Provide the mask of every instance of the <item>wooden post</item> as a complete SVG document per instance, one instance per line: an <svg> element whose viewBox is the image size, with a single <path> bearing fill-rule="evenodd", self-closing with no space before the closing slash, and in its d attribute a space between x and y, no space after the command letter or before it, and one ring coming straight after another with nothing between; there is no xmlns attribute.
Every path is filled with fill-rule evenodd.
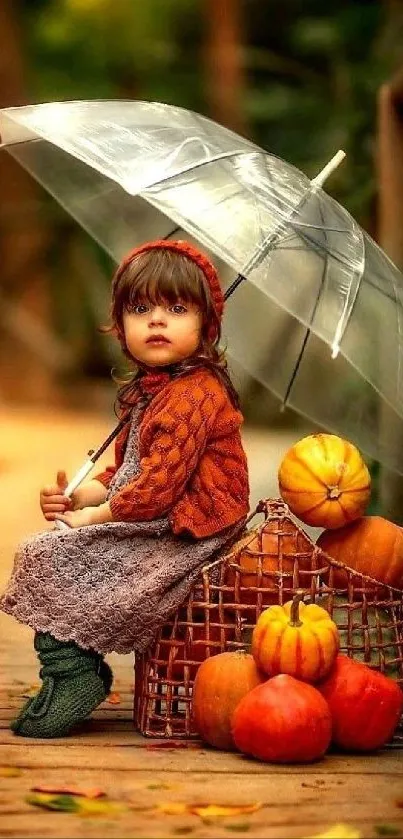
<svg viewBox="0 0 403 839"><path fill-rule="evenodd" d="M211 117L227 127L245 136L247 131L243 105L245 98L245 81L243 61L241 33L242 29L240 0L204 0L205 19L207 36L205 50L206 84L207 100Z"/></svg>
<svg viewBox="0 0 403 839"><path fill-rule="evenodd" d="M4 150L0 155L0 224L1 288L3 297L11 303L14 311L20 304L40 322L49 322L48 298L44 254L47 235L43 224L38 219L37 191L34 182ZM0 398L40 400L48 398L53 392L53 377L49 368L24 346L18 338L10 339L10 333L1 325L0 380ZM0 0L0 107L16 106L24 103L24 75L22 42L18 24L18 5L12 0Z"/></svg>
<svg viewBox="0 0 403 839"><path fill-rule="evenodd" d="M378 136L377 159L378 189L378 240L381 247L403 272L403 69L380 88L378 99ZM399 523L403 523L403 478L382 466L380 484L380 498L383 512L385 516ZM383 436L388 434L388 420L381 410L379 433ZM402 422L401 444L403 447L403 420Z"/></svg>

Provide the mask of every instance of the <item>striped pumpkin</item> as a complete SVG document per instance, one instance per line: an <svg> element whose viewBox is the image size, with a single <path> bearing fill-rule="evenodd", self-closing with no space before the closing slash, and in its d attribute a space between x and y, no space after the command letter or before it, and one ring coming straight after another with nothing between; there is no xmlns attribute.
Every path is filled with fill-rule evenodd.
<svg viewBox="0 0 403 839"><path fill-rule="evenodd" d="M280 494L291 510L299 519L308 525L333 529L341 527L362 516L370 499L370 475L359 451L353 444L335 435L319 433L305 437L288 450L280 465L278 477Z"/></svg>
<svg viewBox="0 0 403 839"><path fill-rule="evenodd" d="M271 676L287 674L303 681L314 683L324 678L331 670L339 650L339 637L337 627L326 610L314 604L305 605L301 602L303 594L298 592L294 598L283 606L271 606L261 614L253 632L252 641L252 653L259 669Z"/></svg>

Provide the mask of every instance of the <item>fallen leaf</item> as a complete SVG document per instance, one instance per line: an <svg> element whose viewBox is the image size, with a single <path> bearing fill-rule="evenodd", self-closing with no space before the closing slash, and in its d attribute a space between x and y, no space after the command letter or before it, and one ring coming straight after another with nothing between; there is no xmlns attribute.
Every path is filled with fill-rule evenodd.
<svg viewBox="0 0 403 839"><path fill-rule="evenodd" d="M17 777L21 775L22 774L22 770L20 768L16 767L0 767L0 777Z"/></svg>
<svg viewBox="0 0 403 839"><path fill-rule="evenodd" d="M22 698L27 698L27 699L31 698L37 694L40 688L39 684L34 684L27 687L22 694L21 693Z"/></svg>
<svg viewBox="0 0 403 839"><path fill-rule="evenodd" d="M397 826L389 824L377 824L374 828L377 835L382 836L401 836L401 829Z"/></svg>
<svg viewBox="0 0 403 839"><path fill-rule="evenodd" d="M306 839L362 839L362 835L360 831L348 824L339 823L334 825L324 832L310 837L306 837Z"/></svg>
<svg viewBox="0 0 403 839"><path fill-rule="evenodd" d="M181 802L162 802L157 805L158 810L166 815L176 815L191 814L196 815L203 819L229 817L248 814L255 812L263 806L261 802L245 805L224 805L208 804L194 805Z"/></svg>
<svg viewBox="0 0 403 839"><path fill-rule="evenodd" d="M217 818L232 816L249 814L257 811L263 806L261 802L257 802L249 805L225 805L225 806L210 804L202 806L191 806L190 811L191 812L203 818Z"/></svg>
<svg viewBox="0 0 403 839"><path fill-rule="evenodd" d="M176 802L162 802L157 805L157 810L162 813L166 815L183 815L189 813L189 805L184 803Z"/></svg>
<svg viewBox="0 0 403 839"><path fill-rule="evenodd" d="M68 795L82 797L90 799L96 799L105 797L106 793L100 789L95 787L93 788L79 788L67 785L68 786L58 785L54 786L50 785L41 785L30 788L32 792L61 795Z"/></svg>
<svg viewBox="0 0 403 839"><path fill-rule="evenodd" d="M29 804L48 810L66 812L77 812L79 807L77 798L71 796L65 795L56 796L48 794L34 794L26 796L25 800Z"/></svg>
<svg viewBox="0 0 403 839"><path fill-rule="evenodd" d="M122 803L108 800L101 800L87 799L82 797L70 795L56 795L40 793L35 793L26 797L27 803L47 810L72 813L82 816L95 816L99 815L108 816L113 816L127 809Z"/></svg>
<svg viewBox="0 0 403 839"><path fill-rule="evenodd" d="M106 700L108 704L120 704L121 702L121 697L120 693L116 692L111 692L113 693L110 693Z"/></svg>

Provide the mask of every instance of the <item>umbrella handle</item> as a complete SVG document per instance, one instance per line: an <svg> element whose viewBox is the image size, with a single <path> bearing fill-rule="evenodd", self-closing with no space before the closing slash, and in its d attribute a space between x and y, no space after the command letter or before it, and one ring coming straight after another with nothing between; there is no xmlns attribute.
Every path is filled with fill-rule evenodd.
<svg viewBox="0 0 403 839"><path fill-rule="evenodd" d="M64 491L64 495L69 498L77 487L79 486L93 468L94 464L93 460L91 459L86 460L82 466L71 480L68 485ZM70 529L69 525L59 520L55 520L55 529Z"/></svg>
<svg viewBox="0 0 403 839"><path fill-rule="evenodd" d="M110 444L117 436L130 419L131 415L131 411L126 414L126 415L118 424L98 449L94 450L91 449L88 453L89 457L70 482L64 491L64 495L70 497L74 491L89 473L102 453L107 449ZM70 529L68 525L59 520L55 520L55 529Z"/></svg>

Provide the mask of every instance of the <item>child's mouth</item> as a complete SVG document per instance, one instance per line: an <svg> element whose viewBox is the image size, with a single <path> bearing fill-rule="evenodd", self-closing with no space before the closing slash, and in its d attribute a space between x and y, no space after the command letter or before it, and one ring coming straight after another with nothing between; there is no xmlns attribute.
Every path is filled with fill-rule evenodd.
<svg viewBox="0 0 403 839"><path fill-rule="evenodd" d="M146 343L148 344L157 345L170 344L171 342L166 338L162 336L155 336L147 339Z"/></svg>

